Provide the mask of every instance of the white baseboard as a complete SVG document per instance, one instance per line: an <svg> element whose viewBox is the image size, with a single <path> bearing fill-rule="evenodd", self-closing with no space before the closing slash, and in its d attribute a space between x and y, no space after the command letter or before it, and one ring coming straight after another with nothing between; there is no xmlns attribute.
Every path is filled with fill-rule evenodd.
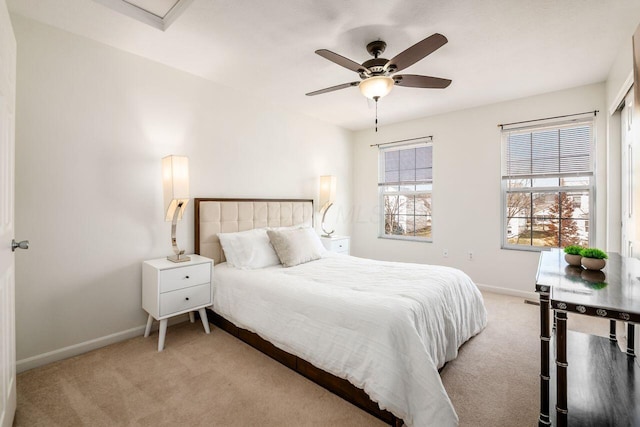
<svg viewBox="0 0 640 427"><path fill-rule="evenodd" d="M105 336L73 345L20 360L16 362L16 369L18 373L51 363L60 360L75 356L93 350L121 341L144 334L145 326L140 326L134 328Z"/></svg>
<svg viewBox="0 0 640 427"><path fill-rule="evenodd" d="M81 354L125 340L143 335L146 325L142 325L137 327L94 339L69 346L20 360L16 361L16 371L19 373L51 363ZM189 320L186 314L171 318L168 322L169 326ZM153 330L157 330L157 322L155 322Z"/></svg>
<svg viewBox="0 0 640 427"><path fill-rule="evenodd" d="M539 295L535 292L530 292L498 287L481 284L476 284L478 288L482 291L500 294L514 296L532 300L537 301L539 300Z"/></svg>

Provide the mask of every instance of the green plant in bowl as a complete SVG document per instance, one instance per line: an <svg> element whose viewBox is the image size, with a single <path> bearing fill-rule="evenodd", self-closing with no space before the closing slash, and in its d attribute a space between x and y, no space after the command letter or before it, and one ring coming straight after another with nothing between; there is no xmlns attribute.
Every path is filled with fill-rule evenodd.
<svg viewBox="0 0 640 427"><path fill-rule="evenodd" d="M582 246L576 245L569 245L564 248L566 262L571 266L581 267L581 261L582 257L579 252L584 249Z"/></svg>
<svg viewBox="0 0 640 427"><path fill-rule="evenodd" d="M605 252L599 249L595 248L586 248L580 251L580 255L582 256L581 263L583 267L589 270L600 270L605 267L608 256Z"/></svg>

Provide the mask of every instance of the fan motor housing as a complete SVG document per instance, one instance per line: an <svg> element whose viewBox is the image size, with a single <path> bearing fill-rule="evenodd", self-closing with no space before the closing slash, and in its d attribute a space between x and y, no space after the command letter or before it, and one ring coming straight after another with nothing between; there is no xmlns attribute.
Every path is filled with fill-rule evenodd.
<svg viewBox="0 0 640 427"><path fill-rule="evenodd" d="M390 70L385 70L384 67L387 63L389 59L381 58L373 58L362 63L362 66L370 70L372 74L368 76L361 72L360 75L363 78L374 76L388 75Z"/></svg>

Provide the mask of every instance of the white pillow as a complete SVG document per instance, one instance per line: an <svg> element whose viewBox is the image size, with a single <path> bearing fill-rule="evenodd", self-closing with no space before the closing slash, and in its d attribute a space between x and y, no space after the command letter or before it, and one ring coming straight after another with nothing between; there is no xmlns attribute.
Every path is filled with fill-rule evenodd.
<svg viewBox="0 0 640 427"><path fill-rule="evenodd" d="M278 230L266 230L272 245L276 252L282 264L286 267L290 267L318 259L322 257L325 249L315 231L311 228L298 228L300 229Z"/></svg>
<svg viewBox="0 0 640 427"><path fill-rule="evenodd" d="M280 264L279 259L271 244L265 228L254 229L241 232L229 233L217 233L225 255L228 265L242 269L257 269Z"/></svg>

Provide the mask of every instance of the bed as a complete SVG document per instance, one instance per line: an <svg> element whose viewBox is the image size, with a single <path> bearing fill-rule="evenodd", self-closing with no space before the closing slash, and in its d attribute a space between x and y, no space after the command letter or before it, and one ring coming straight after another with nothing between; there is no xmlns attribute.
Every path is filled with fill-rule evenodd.
<svg viewBox="0 0 640 427"><path fill-rule="evenodd" d="M291 368L392 425L423 426L455 426L459 421L440 379L438 369L457 356L458 348L486 326L486 313L479 290L462 271L446 267L376 261L324 252L311 262L300 262L288 268L272 262L258 268L238 268L237 259L227 261L218 236L223 237L229 256L234 254L228 239L245 234L263 235L266 226L273 246L285 265L289 262L277 237L303 234L299 227L313 225L313 201L307 200L195 199L195 252L214 259L214 307L208 313L210 321Z"/></svg>

